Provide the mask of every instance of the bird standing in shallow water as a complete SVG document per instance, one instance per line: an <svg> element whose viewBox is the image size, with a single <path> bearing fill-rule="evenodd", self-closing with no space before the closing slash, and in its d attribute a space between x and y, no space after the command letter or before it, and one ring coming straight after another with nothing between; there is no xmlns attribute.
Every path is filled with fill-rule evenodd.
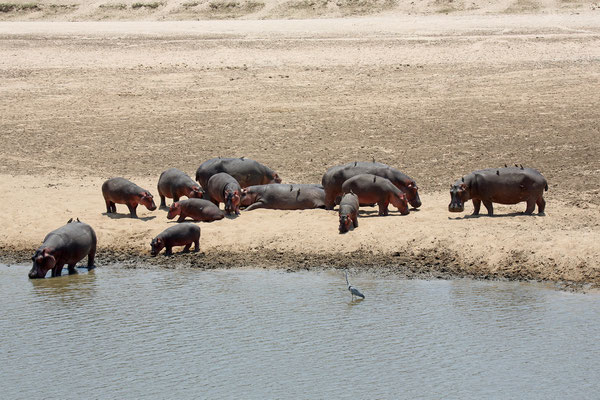
<svg viewBox="0 0 600 400"><path fill-rule="evenodd" d="M352 298L353 300L354 298L354 296L360 297L363 299L366 297L356 288L349 284L347 271L345 271L345 275L347 284L348 286L348 290L350 291Z"/></svg>

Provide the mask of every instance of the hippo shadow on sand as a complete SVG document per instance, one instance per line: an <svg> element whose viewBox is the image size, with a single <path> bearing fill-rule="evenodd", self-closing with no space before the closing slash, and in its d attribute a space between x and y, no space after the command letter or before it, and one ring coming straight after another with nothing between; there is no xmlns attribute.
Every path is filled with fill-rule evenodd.
<svg viewBox="0 0 600 400"><path fill-rule="evenodd" d="M379 213L379 209L375 208L372 210L359 209L358 213L360 218L367 218L386 217L384 216L380 216ZM400 216L404 216L397 210L393 210L389 209L387 217ZM410 211L419 211L418 209L414 209L416 210L411 209Z"/></svg>
<svg viewBox="0 0 600 400"><path fill-rule="evenodd" d="M498 218L515 217L519 216L536 217L544 217L547 215L543 212L539 213L526 214L525 212L509 212L511 213L499 214L495 213L491 216L486 213L478 214L479 215L468 214L458 217L448 217L449 220L478 219L476 218Z"/></svg>
<svg viewBox="0 0 600 400"><path fill-rule="evenodd" d="M135 219L143 221L148 221L153 219L157 217L154 215L143 217L131 218L130 214L129 213L125 214L117 213L109 213L105 212L101 214L107 216L113 219Z"/></svg>

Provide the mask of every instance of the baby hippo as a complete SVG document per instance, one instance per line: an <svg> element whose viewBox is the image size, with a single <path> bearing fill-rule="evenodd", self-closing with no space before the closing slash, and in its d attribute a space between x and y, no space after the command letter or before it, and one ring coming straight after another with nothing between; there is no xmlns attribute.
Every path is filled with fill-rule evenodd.
<svg viewBox="0 0 600 400"><path fill-rule="evenodd" d="M192 198L194 199L181 200L172 204L167 215L167 219L172 219L178 215L180 216L177 222L182 222L189 216L195 221L211 222L216 220L220 220L224 218L224 213L217 206L208 200Z"/></svg>
<svg viewBox="0 0 600 400"><path fill-rule="evenodd" d="M166 248L166 256L172 255L172 248L175 246L185 246L183 252L188 252L193 242L195 245L194 252L199 252L199 243L201 232L199 227L192 223L186 223L184 224L179 224L166 229L154 238L151 242L151 255L155 256L164 248Z"/></svg>
<svg viewBox="0 0 600 400"><path fill-rule="evenodd" d="M351 192L352 193L346 193L342 198L340 202L339 209L339 223L340 221L339 230L340 233L346 233L349 229L352 224L354 228L358 228L358 220L359 200L358 196Z"/></svg>
<svg viewBox="0 0 600 400"><path fill-rule="evenodd" d="M153 200L153 197L150 192L142 188L130 181L121 177L116 177L105 181L102 186L102 192L106 203L107 213L116 213L116 203L122 204L126 204L130 212L130 216L133 218L137 218L136 209L139 203L145 206L148 210L152 211L156 210L156 206Z"/></svg>
<svg viewBox="0 0 600 400"><path fill-rule="evenodd" d="M185 196L189 198L203 198L203 192L199 185L183 172L175 168L171 168L164 171L160 176L157 187L161 201L160 206L162 208L166 207L165 198L173 198L173 202L179 201L180 197Z"/></svg>
<svg viewBox="0 0 600 400"><path fill-rule="evenodd" d="M342 186L343 192L346 193L351 191L357 195L361 204L366 204L377 203L379 207L379 215L388 215L388 206L391 202L399 211L403 216L409 213L407 200L405 194L388 180L385 178L370 174L359 174L345 181Z"/></svg>
<svg viewBox="0 0 600 400"><path fill-rule="evenodd" d="M222 172L214 175L208 180L207 187L207 191L213 203L218 206L222 201L225 205L225 211L228 215L234 212L239 215L240 211L241 187L237 180L227 173Z"/></svg>

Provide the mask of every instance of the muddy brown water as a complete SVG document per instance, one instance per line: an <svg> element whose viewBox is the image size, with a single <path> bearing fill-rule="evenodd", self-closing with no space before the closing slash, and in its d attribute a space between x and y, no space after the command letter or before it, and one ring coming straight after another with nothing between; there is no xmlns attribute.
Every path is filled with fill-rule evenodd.
<svg viewBox="0 0 600 400"><path fill-rule="evenodd" d="M211 270L121 269L115 266L58 278L32 281L27 278L28 266L0 266L0 299L2 306L0 322L0 363L3 399L160 398L447 398L474 399L489 398L572 399L597 398L599 389L600 349L596 336L600 328L600 295L560 292L541 285L514 282L446 281L407 280L360 275L351 275L351 282L367 295L364 301L352 301L340 271L290 273L266 270Z"/></svg>

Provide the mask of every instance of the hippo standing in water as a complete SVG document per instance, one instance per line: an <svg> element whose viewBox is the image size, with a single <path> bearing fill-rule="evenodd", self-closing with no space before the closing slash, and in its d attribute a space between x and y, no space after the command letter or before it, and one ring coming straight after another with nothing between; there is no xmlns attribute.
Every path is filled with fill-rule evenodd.
<svg viewBox="0 0 600 400"><path fill-rule="evenodd" d="M218 206L222 201L225 205L225 211L228 215L234 212L239 215L240 198L242 190L237 180L227 173L217 173L210 178L207 184L207 192L209 195L212 202Z"/></svg>
<svg viewBox="0 0 600 400"><path fill-rule="evenodd" d="M102 192L106 203L107 213L116 213L116 203L122 204L126 204L130 212L130 216L133 218L137 218L136 209L139 203L143 205L149 210L152 211L156 210L156 206L153 200L153 197L148 190L142 188L130 181L121 177L116 177L105 181L102 186Z"/></svg>
<svg viewBox="0 0 600 400"><path fill-rule="evenodd" d="M234 177L242 188L257 185L273 183L281 183L281 179L273 170L262 164L256 161L242 157L240 158L219 158L221 157L208 160L201 164L196 172L196 181L206 190L210 178L217 173L224 172Z"/></svg>
<svg viewBox="0 0 600 400"><path fill-rule="evenodd" d="M178 215L180 216L177 222L182 222L189 216L195 221L211 222L216 220L220 220L224 218L224 213L214 204L210 201L202 199L189 199L179 201L172 204L167 215L167 219L172 219Z"/></svg>
<svg viewBox="0 0 600 400"><path fill-rule="evenodd" d="M52 270L52 277L60 276L64 265L68 265L69 274L76 274L75 265L87 255L88 259L87 266L88 270L95 268L94 261L96 251L97 239L94 230L87 224L77 221L71 219L67 224L47 234L42 244L35 252L32 258L33 262L33 266L29 273L29 278L33 279L38 278L44 278L49 270Z"/></svg>
<svg viewBox="0 0 600 400"><path fill-rule="evenodd" d="M394 185L388 179L378 176L370 174L360 174L349 179L341 186L344 193L354 192L357 195L361 204L366 204L377 203L379 207L379 215L388 215L388 206L390 202L399 210L402 215L410 214L405 194Z"/></svg>
<svg viewBox="0 0 600 400"><path fill-rule="evenodd" d="M165 198L173 198L173 202L179 201L180 197L185 196L189 198L203 198L203 192L200 186L186 174L178 169L174 168L171 168L161 173L157 187L161 201L160 206L162 208L166 207Z"/></svg>
<svg viewBox="0 0 600 400"><path fill-rule="evenodd" d="M182 224L179 224L166 229L154 238L151 242L151 255L155 256L164 248L166 248L166 256L172 255L172 247L177 246L185 246L183 252L188 252L193 242L194 246L195 244L194 252L199 252L199 243L201 232L200 228L196 225L192 223L186 223Z"/></svg>
<svg viewBox="0 0 600 400"><path fill-rule="evenodd" d="M515 204L525 201L527 205L525 214L532 214L537 203L539 214L544 214L545 204L543 192L548 190L547 180L535 169L520 167L493 168L475 171L463 177L453 184L450 191L451 199L449 206L449 212L464 212L464 203L470 199L473 201L474 208L473 215L478 215L482 201L488 212L488 215L493 216L493 203L506 204Z"/></svg>
<svg viewBox="0 0 600 400"><path fill-rule="evenodd" d="M371 174L385 178L389 180L399 189L404 192L408 201L412 207L417 208L422 205L418 192L418 188L414 180L398 170L385 164L372 161L374 162L352 162L342 165L329 168L322 178L322 182L326 195L326 209L333 209L336 203L336 199L343 194L342 186L345 181L352 177L362 174Z"/></svg>
<svg viewBox="0 0 600 400"><path fill-rule="evenodd" d="M351 192L344 194L340 202L339 209L339 233L345 233L349 231L351 225L355 228L359 227L358 226L359 199L357 195Z"/></svg>
<svg viewBox="0 0 600 400"><path fill-rule="evenodd" d="M320 208L324 208L325 193L321 185L310 184L268 184L251 186L242 190L241 204L248 207L245 209L248 211L259 208L286 210L296 210Z"/></svg>

